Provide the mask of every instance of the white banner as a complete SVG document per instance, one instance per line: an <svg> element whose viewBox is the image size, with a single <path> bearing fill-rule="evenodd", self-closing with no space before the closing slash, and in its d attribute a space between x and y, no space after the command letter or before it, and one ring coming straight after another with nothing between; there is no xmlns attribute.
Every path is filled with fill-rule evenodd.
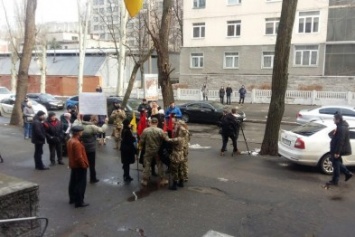
<svg viewBox="0 0 355 237"><path fill-rule="evenodd" d="M80 93L79 96L79 113L83 115L87 114L94 115L107 115L107 100L105 94L101 93Z"/></svg>
<svg viewBox="0 0 355 237"><path fill-rule="evenodd" d="M144 74L144 94L147 101L157 101L158 99L158 74Z"/></svg>

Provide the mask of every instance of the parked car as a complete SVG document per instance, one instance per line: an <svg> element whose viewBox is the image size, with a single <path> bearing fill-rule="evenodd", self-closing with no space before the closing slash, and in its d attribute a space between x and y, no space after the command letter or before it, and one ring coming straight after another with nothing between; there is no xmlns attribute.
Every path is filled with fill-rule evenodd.
<svg viewBox="0 0 355 237"><path fill-rule="evenodd" d="M186 122L193 122L212 123L216 124L219 121L223 114L223 111L228 108L228 107L218 102L200 101L195 101L197 102L192 102L176 106L180 108L180 109L182 113L182 120ZM243 118L243 121L246 120L246 116L244 112L239 110L238 114Z"/></svg>
<svg viewBox="0 0 355 237"><path fill-rule="evenodd" d="M2 99L10 97L12 95L13 95L10 90L9 90L5 87L0 87L0 100L2 100Z"/></svg>
<svg viewBox="0 0 355 237"><path fill-rule="evenodd" d="M347 106L336 105L332 106L323 106L318 108L298 111L299 112L297 116L297 122L300 124L304 124L308 122L321 119L325 120L328 119L332 120L335 113L338 112L342 114L344 119L348 121L351 120L355 121L355 108L350 106Z"/></svg>
<svg viewBox="0 0 355 237"><path fill-rule="evenodd" d="M64 108L64 104L63 101L60 100L55 98L53 95L45 93L28 93L27 95L30 99L35 101L43 105L48 109L46 110L60 110Z"/></svg>
<svg viewBox="0 0 355 237"><path fill-rule="evenodd" d="M71 96L73 97L69 97L66 101L66 108L69 106L78 106L79 102L79 96Z"/></svg>
<svg viewBox="0 0 355 237"><path fill-rule="evenodd" d="M0 115L6 117L7 117L11 116L15 102L15 98L14 97L11 97L3 99L0 102ZM30 100L32 103L33 108L35 113L36 113L41 110L47 114L48 113L46 108L42 105L33 100Z"/></svg>
<svg viewBox="0 0 355 237"><path fill-rule="evenodd" d="M281 156L295 163L310 166L318 166L323 173L328 174L332 174L333 170L332 164L330 160L330 150L331 132L337 127L332 120L316 120L297 127L290 131L282 130L281 129L278 144L278 151ZM349 122L351 149L355 151L355 122ZM343 157L343 161L344 165L355 166L355 153L351 154L353 155Z"/></svg>

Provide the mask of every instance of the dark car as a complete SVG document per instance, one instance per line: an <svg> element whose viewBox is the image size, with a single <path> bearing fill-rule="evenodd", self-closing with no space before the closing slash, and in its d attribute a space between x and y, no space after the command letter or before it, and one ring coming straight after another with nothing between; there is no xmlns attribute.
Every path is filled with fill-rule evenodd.
<svg viewBox="0 0 355 237"><path fill-rule="evenodd" d="M198 102L191 102L184 104L176 106L179 107L182 113L182 120L186 122L190 122L211 123L216 124L221 118L225 109L229 109L222 104L218 102L200 101L196 101ZM245 113L241 111L237 112L243 119L244 121L246 118Z"/></svg>
<svg viewBox="0 0 355 237"><path fill-rule="evenodd" d="M64 104L63 101L60 100L55 98L53 95L45 93L31 93L27 94L28 97L29 98L45 106L47 110L60 110L64 108Z"/></svg>

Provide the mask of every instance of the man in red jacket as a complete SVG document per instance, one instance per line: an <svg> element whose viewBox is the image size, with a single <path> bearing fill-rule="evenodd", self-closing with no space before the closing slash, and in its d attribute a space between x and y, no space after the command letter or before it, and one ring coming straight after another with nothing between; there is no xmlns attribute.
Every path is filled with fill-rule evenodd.
<svg viewBox="0 0 355 237"><path fill-rule="evenodd" d="M75 126L71 129L73 134L72 138L68 141L67 146L67 150L69 161L69 167L71 168L71 172L69 186L69 194L70 204L75 204L75 208L84 207L88 206L89 204L84 202L84 198L86 187L87 179L86 181L87 173L87 169L89 166L88 158L87 158L84 145L79 140L82 135L83 131L83 126Z"/></svg>

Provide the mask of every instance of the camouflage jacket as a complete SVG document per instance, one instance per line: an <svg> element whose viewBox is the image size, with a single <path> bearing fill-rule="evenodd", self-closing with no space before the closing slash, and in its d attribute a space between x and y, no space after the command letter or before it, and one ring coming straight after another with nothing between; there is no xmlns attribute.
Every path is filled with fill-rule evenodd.
<svg viewBox="0 0 355 237"><path fill-rule="evenodd" d="M118 127L122 127L122 123L125 118L126 118L126 114L124 110L120 109L116 110L113 110L113 111L110 117L113 119L114 119L114 125L116 125Z"/></svg>
<svg viewBox="0 0 355 237"><path fill-rule="evenodd" d="M175 138L171 139L170 138L170 143L171 142L173 146L172 147L172 152L170 156L170 161L174 163L179 163L184 161L184 138L180 137Z"/></svg>
<svg viewBox="0 0 355 237"><path fill-rule="evenodd" d="M140 138L140 147L144 148L145 150L145 152L158 152L162 144L163 139L164 140L169 141L169 139L166 133L161 129L157 127L152 126L145 129L144 130Z"/></svg>
<svg viewBox="0 0 355 237"><path fill-rule="evenodd" d="M186 129L182 127L181 126L177 133L177 137L182 138L183 147L184 155L187 156L188 152L188 145L190 141L190 136L191 138L190 132Z"/></svg>

